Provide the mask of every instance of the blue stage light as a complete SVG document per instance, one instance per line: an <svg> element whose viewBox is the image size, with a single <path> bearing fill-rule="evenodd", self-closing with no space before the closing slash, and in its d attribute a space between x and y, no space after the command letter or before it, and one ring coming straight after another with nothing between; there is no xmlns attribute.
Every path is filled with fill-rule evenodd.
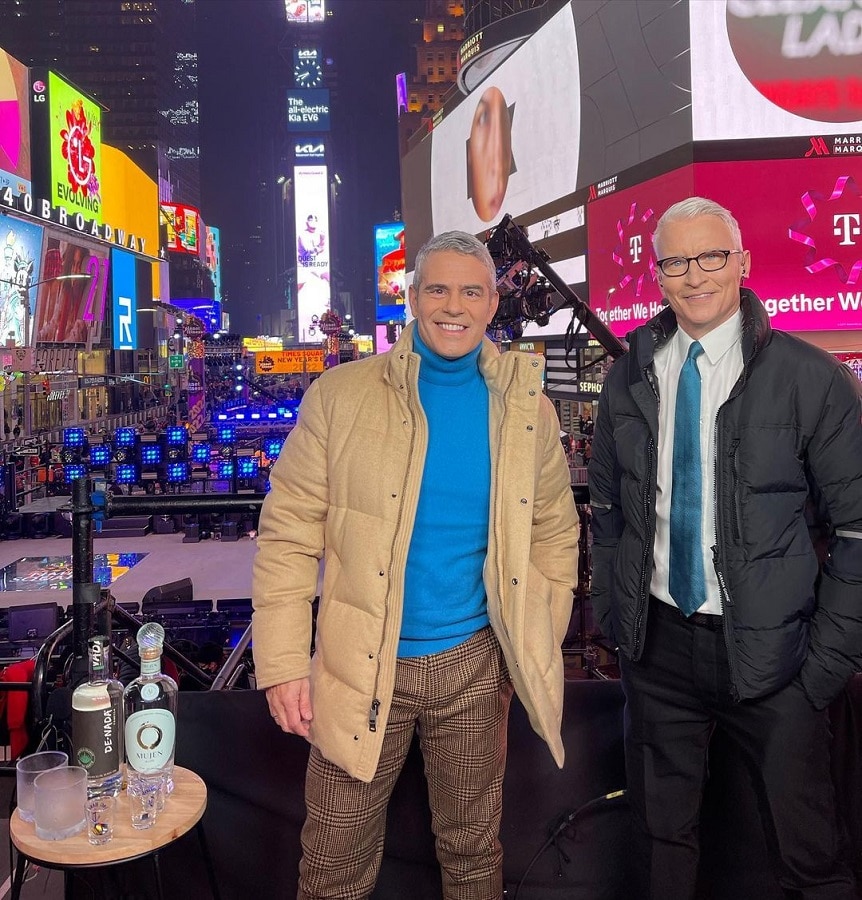
<svg viewBox="0 0 862 900"><path fill-rule="evenodd" d="M237 460L237 475L241 478L253 479L257 476L259 468L259 462L257 458L253 457L239 457Z"/></svg>
<svg viewBox="0 0 862 900"><path fill-rule="evenodd" d="M188 437L188 430L183 426L168 426L166 429L166 443L169 445L173 445L186 444Z"/></svg>
<svg viewBox="0 0 862 900"><path fill-rule="evenodd" d="M71 464L63 466L63 475L65 483L70 483L71 481L86 477L86 466L79 464Z"/></svg>
<svg viewBox="0 0 862 900"><path fill-rule="evenodd" d="M95 468L103 467L109 464L111 457L111 450L108 444L99 444L90 447L90 465Z"/></svg>
<svg viewBox="0 0 862 900"><path fill-rule="evenodd" d="M134 446L137 438L137 434L136 429L124 427L115 430L113 440L114 446L120 448L128 448Z"/></svg>
<svg viewBox="0 0 862 900"><path fill-rule="evenodd" d="M190 476L189 463L183 462L168 463L167 470L167 481L171 483L183 483L189 480Z"/></svg>
<svg viewBox="0 0 862 900"><path fill-rule="evenodd" d="M236 439L236 425L219 425L217 428L217 442L221 444L234 444Z"/></svg>
<svg viewBox="0 0 862 900"><path fill-rule="evenodd" d="M233 477L234 471L234 462L231 458L227 460L220 460L218 463L218 478L223 479L229 479Z"/></svg>
<svg viewBox="0 0 862 900"><path fill-rule="evenodd" d="M130 484L138 482L137 466L130 464L120 464L116 466L114 481L118 484Z"/></svg>
<svg viewBox="0 0 862 900"><path fill-rule="evenodd" d="M86 439L86 434L84 429L80 428L66 428L63 433L63 445L66 447L83 447Z"/></svg>
<svg viewBox="0 0 862 900"><path fill-rule="evenodd" d="M200 464L206 464L210 462L212 449L209 443L195 442L192 446L191 455L193 462Z"/></svg>
<svg viewBox="0 0 862 900"><path fill-rule="evenodd" d="M266 456L271 459L277 458L283 445L283 439L277 437L275 438L268 438L263 441L263 451Z"/></svg>
<svg viewBox="0 0 862 900"><path fill-rule="evenodd" d="M149 444L147 445L142 445L140 453L141 461L142 465L157 465L161 463L162 459L162 449L160 445L156 444Z"/></svg>

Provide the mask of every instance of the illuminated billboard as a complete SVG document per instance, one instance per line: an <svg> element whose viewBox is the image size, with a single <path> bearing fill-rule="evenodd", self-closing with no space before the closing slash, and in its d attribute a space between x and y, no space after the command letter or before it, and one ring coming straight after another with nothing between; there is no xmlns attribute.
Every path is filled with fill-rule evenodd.
<svg viewBox="0 0 862 900"><path fill-rule="evenodd" d="M255 353L255 370L257 374L285 374L322 373L324 369L324 349L293 349L291 350L271 351Z"/></svg>
<svg viewBox="0 0 862 900"><path fill-rule="evenodd" d="M125 154L116 148L103 144L101 165L104 201L102 205L103 221L102 233L106 240L112 240L120 246L154 258L159 256L159 205L157 184Z"/></svg>
<svg viewBox="0 0 862 900"><path fill-rule="evenodd" d="M295 89L287 91L287 131L292 132L328 132L330 128L330 91L324 87L315 89Z"/></svg>
<svg viewBox="0 0 862 900"><path fill-rule="evenodd" d="M46 238L42 275L43 284L39 288L34 335L35 343L72 343L92 345L100 341L106 312L109 265L107 245L95 246L58 237L49 233ZM89 279L58 280L58 276L78 275L87 273Z"/></svg>
<svg viewBox="0 0 862 900"><path fill-rule="evenodd" d="M770 3L763 0L714 0L689 3L693 137L695 141L839 134L862 135L862 41L859 37L862 12L854 3Z"/></svg>
<svg viewBox="0 0 862 900"><path fill-rule="evenodd" d="M30 341L24 339L24 302L29 304L31 331L38 288L30 287L40 280L40 274L43 227L7 216L0 218L0 341L13 340L16 346L30 346Z"/></svg>
<svg viewBox="0 0 862 900"><path fill-rule="evenodd" d="M74 214L80 213L88 220L102 223L101 146L101 107L54 72L48 72L47 99L50 116L50 159L51 201L55 206L62 207Z"/></svg>
<svg viewBox="0 0 862 900"><path fill-rule="evenodd" d="M31 192L31 150L29 100L28 96L29 76L27 68L0 48L0 191L10 189L15 195Z"/></svg>
<svg viewBox="0 0 862 900"><path fill-rule="evenodd" d="M166 246L168 251L199 255L201 250L200 235L201 224L199 211L193 207L182 204L162 203L160 209L161 214L160 219L166 230Z"/></svg>
<svg viewBox="0 0 862 900"><path fill-rule="evenodd" d="M112 305L113 349L137 349L137 293L136 260L133 255L125 251L114 249L111 254Z"/></svg>
<svg viewBox="0 0 862 900"><path fill-rule="evenodd" d="M319 23L324 21L325 15L325 0L285 0L285 9L287 22L293 24L300 24Z"/></svg>
<svg viewBox="0 0 862 900"><path fill-rule="evenodd" d="M330 242L328 212L328 175L326 166L295 166L294 171L294 188L296 223L297 293L298 330L297 337L303 342L319 339L322 335L316 323L330 305L331 290L330 281Z"/></svg>
<svg viewBox="0 0 862 900"><path fill-rule="evenodd" d="M206 233L205 260L206 264L212 275L214 290L214 300L220 302L222 298L221 289L221 268L220 245L220 229L216 227L205 226Z"/></svg>
<svg viewBox="0 0 862 900"><path fill-rule="evenodd" d="M404 321L406 304L405 227L403 222L374 225L376 292L376 321Z"/></svg>
<svg viewBox="0 0 862 900"><path fill-rule="evenodd" d="M852 158L823 158L696 163L590 203L588 220L590 253L589 272L591 307L619 337L658 313L662 304L651 240L657 220L669 205L691 195L707 196L731 210L739 222L745 248L751 252L751 272L745 283L762 299L774 327L793 332L856 330L862 328L862 245L860 220L862 199L862 179Z"/></svg>

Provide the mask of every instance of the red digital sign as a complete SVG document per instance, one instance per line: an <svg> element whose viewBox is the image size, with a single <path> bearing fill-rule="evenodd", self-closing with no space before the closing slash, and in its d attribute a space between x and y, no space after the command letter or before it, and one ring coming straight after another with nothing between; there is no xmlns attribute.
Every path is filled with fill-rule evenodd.
<svg viewBox="0 0 862 900"><path fill-rule="evenodd" d="M862 175L851 157L829 157L808 159L698 163L597 200L589 205L589 278L591 307L620 337L661 310L662 296L655 275L655 257L650 239L658 219L670 204L693 195L707 197L730 209L740 224L744 248L751 252L751 272L747 283L764 303L774 327L793 332L862 329Z"/></svg>
<svg viewBox="0 0 862 900"><path fill-rule="evenodd" d="M166 230L166 246L169 251L199 255L201 250L201 228L200 211L188 205L163 203L160 208L161 212L160 219Z"/></svg>

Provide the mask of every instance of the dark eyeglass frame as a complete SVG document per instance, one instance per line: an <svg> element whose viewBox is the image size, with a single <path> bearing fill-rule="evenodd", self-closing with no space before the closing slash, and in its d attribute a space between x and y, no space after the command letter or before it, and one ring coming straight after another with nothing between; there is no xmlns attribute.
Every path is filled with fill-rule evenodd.
<svg viewBox="0 0 862 900"><path fill-rule="evenodd" d="M745 250L734 250L712 249L692 257L686 257L676 256L664 258L657 261L657 266L666 277L681 277L687 274L689 270L691 262L696 261L700 269L705 272L714 272L719 271L726 267L730 255L739 253L743 254ZM701 261L702 257L707 257L716 254L723 254L724 258L723 262L718 266L714 268L706 268ZM685 261L686 265L684 270L680 272L669 272L665 270L664 264L673 261Z"/></svg>

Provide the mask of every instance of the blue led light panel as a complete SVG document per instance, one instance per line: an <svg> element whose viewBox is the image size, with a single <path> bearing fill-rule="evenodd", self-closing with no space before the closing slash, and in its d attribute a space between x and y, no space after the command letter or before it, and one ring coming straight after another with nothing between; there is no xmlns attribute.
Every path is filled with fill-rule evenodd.
<svg viewBox="0 0 862 900"><path fill-rule="evenodd" d="M236 437L236 426L232 425L219 425L217 428L217 441L222 444L234 444Z"/></svg>
<svg viewBox="0 0 862 900"><path fill-rule="evenodd" d="M116 447L132 447L134 446L137 434L135 428L118 428L114 433L114 437L113 442Z"/></svg>
<svg viewBox="0 0 862 900"><path fill-rule="evenodd" d="M86 476L86 468L84 465L76 464L64 466L63 471L64 481L68 483L74 480L82 478Z"/></svg>
<svg viewBox="0 0 862 900"><path fill-rule="evenodd" d="M234 472L234 464L233 460L221 460L218 464L218 477L222 479L228 479L232 477Z"/></svg>
<svg viewBox="0 0 862 900"><path fill-rule="evenodd" d="M63 433L63 445L69 447L83 447L85 440L85 431L81 428L66 428Z"/></svg>
<svg viewBox="0 0 862 900"><path fill-rule="evenodd" d="M140 452L141 462L144 465L157 465L161 463L162 457L162 447L156 444L150 445L142 445Z"/></svg>
<svg viewBox="0 0 862 900"><path fill-rule="evenodd" d="M182 426L168 426L166 430L166 443L170 445L186 444L188 436L188 432L186 428Z"/></svg>
<svg viewBox="0 0 862 900"><path fill-rule="evenodd" d="M105 444L90 446L90 464L94 467L102 467L109 464L111 456L111 448Z"/></svg>
<svg viewBox="0 0 862 900"><path fill-rule="evenodd" d="M169 463L167 467L167 478L168 482L177 483L185 482L189 480L189 467L187 463L183 462L176 462L174 463Z"/></svg>
<svg viewBox="0 0 862 900"><path fill-rule="evenodd" d="M257 476L259 469L259 461L253 457L242 457L237 459L237 473L239 478L253 478Z"/></svg>
<svg viewBox="0 0 862 900"><path fill-rule="evenodd" d="M193 461L197 463L204 464L209 463L211 456L211 446L207 443L198 442L192 445L191 456Z"/></svg>
<svg viewBox="0 0 862 900"><path fill-rule="evenodd" d="M137 466L129 464L119 464L116 468L114 481L119 484L128 484L137 482Z"/></svg>

